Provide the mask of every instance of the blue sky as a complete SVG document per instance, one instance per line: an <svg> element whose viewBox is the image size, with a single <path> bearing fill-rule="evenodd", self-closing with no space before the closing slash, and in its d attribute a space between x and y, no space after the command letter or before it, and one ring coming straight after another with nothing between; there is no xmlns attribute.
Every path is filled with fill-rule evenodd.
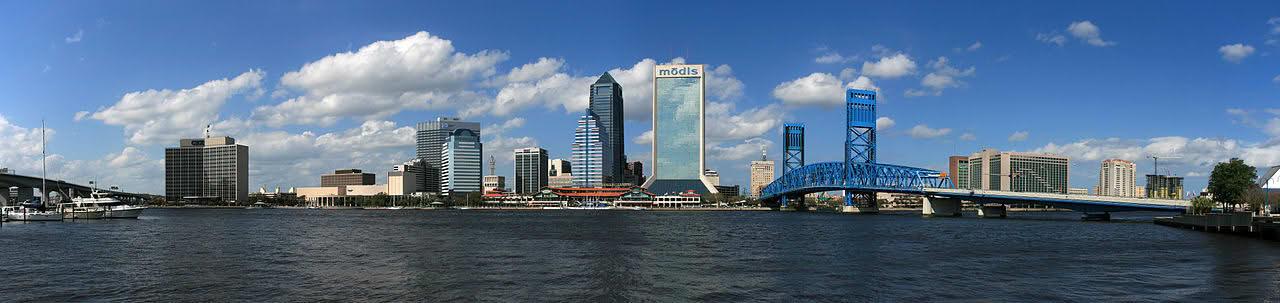
<svg viewBox="0 0 1280 303"><path fill-rule="evenodd" d="M199 136L206 124L251 146L251 187L316 186L319 173L349 166L377 172L381 181L390 166L413 156L409 126L439 116L463 116L483 123L487 155L497 156L500 174L510 175L510 149L530 145L544 146L555 157L567 158L574 120L585 106L588 84L603 71L615 71L628 95L628 156L649 162L647 70L651 64L676 61L707 64L711 70L708 122L710 168L720 170L725 184L747 184L747 164L764 148L779 156L781 122L807 123L810 161L836 161L842 153L840 93L847 86L879 89L883 122L879 140L879 161L944 170L947 155L972 153L981 148L1059 153L1073 157L1072 186L1093 187L1100 159L1121 158L1137 161L1142 172L1150 172L1149 154L1183 157L1160 163L1171 173L1188 177L1188 188L1202 188L1213 163L1237 156L1256 166L1280 164L1280 5L1264 2L1197 3L1193 2L1135 3L954 2L866 3L840 1L785 5L773 2L441 2L8 2L0 6L0 166L38 173L40 120L48 123L51 177L70 180L96 179L136 191L163 192L163 149L182 137Z"/></svg>

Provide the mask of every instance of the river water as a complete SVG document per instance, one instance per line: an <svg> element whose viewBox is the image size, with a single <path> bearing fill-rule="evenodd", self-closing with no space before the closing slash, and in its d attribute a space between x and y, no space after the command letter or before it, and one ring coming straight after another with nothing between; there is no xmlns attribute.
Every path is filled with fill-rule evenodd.
<svg viewBox="0 0 1280 303"><path fill-rule="evenodd" d="M305 210L188 210L150 209L138 220L31 223L6 223L0 229L0 301L255 301L591 301L1010 301L1021 302L1172 301L1280 301L1280 242L1151 225L1150 214L1117 215L1112 222L1080 222L1078 213L1011 213L1009 219L923 218L916 212L858 215L768 212Z"/></svg>

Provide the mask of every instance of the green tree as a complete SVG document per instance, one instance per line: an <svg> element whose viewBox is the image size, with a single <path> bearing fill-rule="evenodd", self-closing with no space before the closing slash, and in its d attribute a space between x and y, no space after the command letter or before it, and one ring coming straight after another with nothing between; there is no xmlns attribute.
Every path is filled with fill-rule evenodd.
<svg viewBox="0 0 1280 303"><path fill-rule="evenodd" d="M1191 207L1191 214L1203 214L1211 212L1216 203L1216 202L1208 198L1204 197L1196 197L1190 201Z"/></svg>
<svg viewBox="0 0 1280 303"><path fill-rule="evenodd" d="M1215 200L1227 205L1231 205L1233 210L1237 204L1246 203L1245 196L1248 190L1252 187L1257 176L1255 168L1246 164L1241 160L1237 158L1233 158L1228 161L1216 164L1210 178L1208 188Z"/></svg>

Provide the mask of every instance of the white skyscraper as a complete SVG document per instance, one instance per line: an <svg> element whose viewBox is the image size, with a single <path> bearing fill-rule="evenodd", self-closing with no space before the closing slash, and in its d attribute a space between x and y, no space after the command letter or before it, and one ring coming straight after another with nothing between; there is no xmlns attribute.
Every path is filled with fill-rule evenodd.
<svg viewBox="0 0 1280 303"><path fill-rule="evenodd" d="M1099 183L1096 192L1097 195L1106 196L1129 197L1136 197L1136 164L1127 160L1115 159L1102 160L1099 176Z"/></svg>

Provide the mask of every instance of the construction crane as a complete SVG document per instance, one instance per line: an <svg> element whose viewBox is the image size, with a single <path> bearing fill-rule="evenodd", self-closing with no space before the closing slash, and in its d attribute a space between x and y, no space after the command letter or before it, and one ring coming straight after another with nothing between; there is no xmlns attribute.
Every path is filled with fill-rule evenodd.
<svg viewBox="0 0 1280 303"><path fill-rule="evenodd" d="M1153 175L1159 175L1158 168L1158 163L1159 159L1163 158L1166 159L1178 159L1182 157L1174 156L1158 156L1153 155L1148 157L1153 159Z"/></svg>

